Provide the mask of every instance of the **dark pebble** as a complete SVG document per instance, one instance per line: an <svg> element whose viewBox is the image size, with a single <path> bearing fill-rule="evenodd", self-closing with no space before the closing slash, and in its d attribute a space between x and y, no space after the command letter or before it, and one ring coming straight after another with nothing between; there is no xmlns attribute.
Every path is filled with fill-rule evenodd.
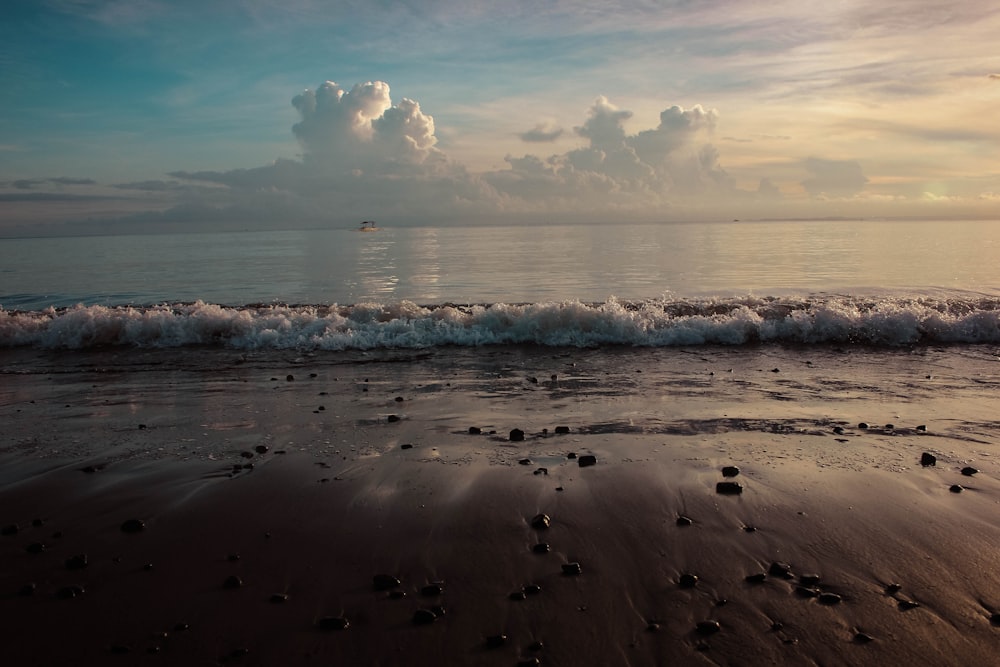
<svg viewBox="0 0 1000 667"><path fill-rule="evenodd" d="M241 558L239 554L237 553L232 553L228 555L227 556L227 561L232 562L238 562Z"/></svg>
<svg viewBox="0 0 1000 667"><path fill-rule="evenodd" d="M56 597L60 599L72 599L84 594L85 590L82 585L71 585L60 588L56 592Z"/></svg>
<svg viewBox="0 0 1000 667"><path fill-rule="evenodd" d="M843 427L841 426L835 426L833 429L834 434L843 435L845 431Z"/></svg>
<svg viewBox="0 0 1000 667"><path fill-rule="evenodd" d="M35 527L40 527L44 525L44 520L40 519L41 518L37 518L32 520L32 526Z"/></svg>
<svg viewBox="0 0 1000 667"><path fill-rule="evenodd" d="M559 426L555 427L555 433L558 434L567 434L570 432L570 428L567 426Z"/></svg>
<svg viewBox="0 0 1000 667"><path fill-rule="evenodd" d="M676 520L676 526L689 526L693 524L693 520L686 516L680 515Z"/></svg>
<svg viewBox="0 0 1000 667"><path fill-rule="evenodd" d="M531 465L532 463L531 459L529 458L526 458L519 460L518 464L523 465Z"/></svg>
<svg viewBox="0 0 1000 667"><path fill-rule="evenodd" d="M144 430L148 427L147 426L146 424L140 424L142 423L138 424L138 429L140 430Z"/></svg>
<svg viewBox="0 0 1000 667"><path fill-rule="evenodd" d="M751 533L756 532L757 528L755 526L751 525L744 525L743 528L744 532Z"/></svg>
<svg viewBox="0 0 1000 667"><path fill-rule="evenodd" d="M173 628L174 632L182 632L186 631L190 629L190 625L184 622L175 624Z"/></svg>
<svg viewBox="0 0 1000 667"><path fill-rule="evenodd" d="M717 494L730 495L738 495L743 493L743 486L737 482L717 482L716 489Z"/></svg>
<svg viewBox="0 0 1000 667"><path fill-rule="evenodd" d="M294 381L294 377L292 374L288 374L286 377L286 381L290 382L293 381Z"/></svg>
<svg viewBox="0 0 1000 667"><path fill-rule="evenodd" d="M532 551L537 554L544 554L550 552L550 545L547 543L537 543L532 547Z"/></svg>
<svg viewBox="0 0 1000 667"><path fill-rule="evenodd" d="M225 579L223 586L224 589L236 589L242 587L243 583L241 579L238 576L232 575Z"/></svg>
<svg viewBox="0 0 1000 667"><path fill-rule="evenodd" d="M596 465L597 461L596 456L592 455L584 455L579 457L578 462L579 467L586 467Z"/></svg>
<svg viewBox="0 0 1000 667"><path fill-rule="evenodd" d="M40 554L46 550L46 544L39 542L35 542L27 545L26 550L29 553L36 554Z"/></svg>
<svg viewBox="0 0 1000 667"><path fill-rule="evenodd" d="M722 475L725 477L737 477L740 473L740 468L736 466L726 466L722 468Z"/></svg>
<svg viewBox="0 0 1000 667"><path fill-rule="evenodd" d="M539 585L535 584L527 584L522 587L523 592L528 595L536 595L540 593L542 589Z"/></svg>
<svg viewBox="0 0 1000 667"><path fill-rule="evenodd" d="M524 600L526 597L525 591L516 591L509 594L509 599L516 601Z"/></svg>
<svg viewBox="0 0 1000 667"><path fill-rule="evenodd" d="M891 583L886 586L885 590L886 594L891 595L898 593L902 589L902 585L898 583Z"/></svg>
<svg viewBox="0 0 1000 667"><path fill-rule="evenodd" d="M534 475L548 475L548 469L544 467L540 467L533 472Z"/></svg>
<svg viewBox="0 0 1000 667"><path fill-rule="evenodd" d="M905 611L913 609L920 607L920 604L917 602L909 600L898 600L898 607L901 611Z"/></svg>
<svg viewBox="0 0 1000 667"><path fill-rule="evenodd" d="M681 588L692 588L696 586L699 580L698 576L688 573L683 573L679 578L678 583Z"/></svg>
<svg viewBox="0 0 1000 667"><path fill-rule="evenodd" d="M443 587L438 584L429 584L422 587L420 592L422 596L429 597L433 597L440 596L443 592Z"/></svg>
<svg viewBox="0 0 1000 667"><path fill-rule="evenodd" d="M936 456L930 453L924 452L921 456L920 462L922 466L926 467L936 465Z"/></svg>
<svg viewBox="0 0 1000 667"><path fill-rule="evenodd" d="M512 429L509 434L509 441L516 442L523 441L525 436L523 431L519 429Z"/></svg>
<svg viewBox="0 0 1000 667"><path fill-rule="evenodd" d="M19 532L19 528L18 524L9 524L0 529L0 535L6 536L10 536L15 535Z"/></svg>
<svg viewBox="0 0 1000 667"><path fill-rule="evenodd" d="M869 424L865 422L862 422L858 424L858 428L863 430L869 428Z"/></svg>
<svg viewBox="0 0 1000 667"><path fill-rule="evenodd" d="M859 644L866 644L874 641L874 637L866 633L862 632L857 632L854 637L854 641Z"/></svg>
<svg viewBox="0 0 1000 667"><path fill-rule="evenodd" d="M146 571L151 571L155 568L154 567L152 563L147 563L143 565L143 570Z"/></svg>
<svg viewBox="0 0 1000 667"><path fill-rule="evenodd" d="M949 490L954 493L961 493L964 489L965 488L960 485L956 484L950 486Z"/></svg>
<svg viewBox="0 0 1000 667"><path fill-rule="evenodd" d="M404 402L405 399L401 396L397 396L394 400L399 403Z"/></svg>
<svg viewBox="0 0 1000 667"><path fill-rule="evenodd" d="M918 425L915 430L919 432L926 432L927 428L926 425Z"/></svg>
<svg viewBox="0 0 1000 667"><path fill-rule="evenodd" d="M660 624L656 622L649 622L646 627L646 631L652 633L658 632L661 628Z"/></svg>
<svg viewBox="0 0 1000 667"><path fill-rule="evenodd" d="M699 634L706 635L714 634L720 631L721 627L718 621L712 620L706 620L697 623L696 630Z"/></svg>
<svg viewBox="0 0 1000 667"><path fill-rule="evenodd" d="M122 523L120 528L122 532L129 533L137 533L143 531L145 527L145 523L139 519L129 519Z"/></svg>
<svg viewBox="0 0 1000 667"><path fill-rule="evenodd" d="M541 641L536 641L528 646L528 650L535 652L542 651L544 648L544 643Z"/></svg>
<svg viewBox="0 0 1000 667"><path fill-rule="evenodd" d="M782 577L786 579L790 579L794 576L791 573L791 567L789 564L782 562L772 562L768 569L768 573L773 576Z"/></svg>
<svg viewBox="0 0 1000 667"><path fill-rule="evenodd" d="M816 589L805 586L797 586L795 590L796 594L800 597L807 598L815 598L820 596L820 591Z"/></svg>
<svg viewBox="0 0 1000 667"><path fill-rule="evenodd" d="M79 554L68 558L65 562L65 568L72 570L82 569L88 566L88 559L86 554Z"/></svg>
<svg viewBox="0 0 1000 667"><path fill-rule="evenodd" d="M394 423L400 421L400 417L399 416L394 414L391 414L387 416L387 422L392 423Z"/></svg>
<svg viewBox="0 0 1000 667"><path fill-rule="evenodd" d="M493 635L486 638L485 643L488 648L497 648L501 647L506 644L507 640L507 636L503 634L499 634L497 635Z"/></svg>
<svg viewBox="0 0 1000 667"><path fill-rule="evenodd" d="M582 574L582 568L579 562L570 562L562 565L562 571L564 575L574 576Z"/></svg>
<svg viewBox="0 0 1000 667"><path fill-rule="evenodd" d="M31 596L36 592L37 586L35 583L29 583L24 585L19 589L18 594L22 596Z"/></svg>
<svg viewBox="0 0 1000 667"><path fill-rule="evenodd" d="M820 580L820 576L817 574L802 574L799 580L801 585L806 586L816 586Z"/></svg>
<svg viewBox="0 0 1000 667"><path fill-rule="evenodd" d="M101 468L97 466L89 465L82 469L83 472L90 474L98 472Z"/></svg>
<svg viewBox="0 0 1000 667"><path fill-rule="evenodd" d="M317 622L318 627L323 630L344 630L350 627L349 620L345 617L328 616L320 618Z"/></svg>
<svg viewBox="0 0 1000 667"><path fill-rule="evenodd" d="M577 458L577 454L574 452L569 452L566 456L567 459L574 460Z"/></svg>
<svg viewBox="0 0 1000 667"><path fill-rule="evenodd" d="M478 435L482 433L482 431L480 427L473 426L469 426L468 433L471 435Z"/></svg>
<svg viewBox="0 0 1000 667"><path fill-rule="evenodd" d="M269 450L268 446L264 445L256 445L255 448L256 453L260 454L264 454L268 452ZM319 408L322 409L322 406Z"/></svg>
<svg viewBox="0 0 1000 667"><path fill-rule="evenodd" d="M981 471L973 467L964 467L961 471L962 476L972 476Z"/></svg>
<svg viewBox="0 0 1000 667"><path fill-rule="evenodd" d="M402 444L401 447L402 450L406 450L414 448L412 444Z"/></svg>
<svg viewBox="0 0 1000 667"><path fill-rule="evenodd" d="M437 619L437 615L432 611L428 609L419 609L414 612L412 619L413 624L418 625L425 625L432 624Z"/></svg>
<svg viewBox="0 0 1000 667"><path fill-rule="evenodd" d="M756 574L747 575L744 580L748 583L754 584L765 583L767 576L765 573L754 573Z"/></svg>
<svg viewBox="0 0 1000 667"><path fill-rule="evenodd" d="M391 575L381 574L373 575L373 586L375 591L387 591L402 585L399 579Z"/></svg>
<svg viewBox="0 0 1000 667"><path fill-rule="evenodd" d="M270 596L270 602L276 604L286 603L289 599L289 595L282 593L275 593Z"/></svg>
<svg viewBox="0 0 1000 667"><path fill-rule="evenodd" d="M830 592L825 592L820 594L818 600L820 604L829 605L834 605L838 604L842 601L842 597L838 594Z"/></svg>
<svg viewBox="0 0 1000 667"><path fill-rule="evenodd" d="M993 625L1000 626L1000 612L996 612L991 615L990 620L990 621Z"/></svg>
<svg viewBox="0 0 1000 667"><path fill-rule="evenodd" d="M241 457L249 459L249 458L253 458L254 454L253 452L247 451L243 451L240 455Z"/></svg>
<svg viewBox="0 0 1000 667"><path fill-rule="evenodd" d="M531 526L536 529L540 530L549 528L551 524L551 520L549 516L543 513L541 513L533 517L531 521Z"/></svg>
<svg viewBox="0 0 1000 667"><path fill-rule="evenodd" d="M784 627L782 622L778 621L774 621L771 625L771 632L780 632Z"/></svg>
<svg viewBox="0 0 1000 667"><path fill-rule="evenodd" d="M388 595L389 599L403 599L407 597L407 593L399 589L390 591Z"/></svg>
<svg viewBox="0 0 1000 667"><path fill-rule="evenodd" d="M535 667L541 665L540 660L536 657L530 657L517 662L517 667Z"/></svg>

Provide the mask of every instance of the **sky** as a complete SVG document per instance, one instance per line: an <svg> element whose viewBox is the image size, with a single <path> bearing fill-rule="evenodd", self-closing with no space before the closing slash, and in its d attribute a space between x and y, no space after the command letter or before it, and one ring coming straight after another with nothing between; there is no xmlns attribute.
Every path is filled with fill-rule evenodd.
<svg viewBox="0 0 1000 667"><path fill-rule="evenodd" d="M719 0L405 0L5 0L0 7L0 235L347 226L372 218L384 225L491 224L859 217L1000 217L1000 5L990 1L864 0L723 1Z"/></svg>

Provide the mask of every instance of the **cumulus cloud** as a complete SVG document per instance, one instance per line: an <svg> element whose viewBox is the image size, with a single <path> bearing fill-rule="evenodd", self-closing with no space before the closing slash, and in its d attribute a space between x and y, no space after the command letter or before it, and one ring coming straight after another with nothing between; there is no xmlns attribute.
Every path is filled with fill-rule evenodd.
<svg viewBox="0 0 1000 667"><path fill-rule="evenodd" d="M802 187L813 197L851 197L862 191L868 180L864 175L861 165L857 161L843 160L832 160L817 158L809 158L802 164L813 176L801 182Z"/></svg>
<svg viewBox="0 0 1000 667"><path fill-rule="evenodd" d="M562 128L553 125L549 123L540 123L531 129L518 135L522 141L530 143L540 143L553 142L563 135L564 131Z"/></svg>

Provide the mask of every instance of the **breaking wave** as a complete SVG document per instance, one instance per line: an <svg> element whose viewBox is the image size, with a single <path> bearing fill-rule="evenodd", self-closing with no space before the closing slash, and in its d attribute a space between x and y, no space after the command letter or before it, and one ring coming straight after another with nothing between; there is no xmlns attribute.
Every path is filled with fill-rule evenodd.
<svg viewBox="0 0 1000 667"><path fill-rule="evenodd" d="M846 344L893 347L927 343L1000 343L1000 298L865 298L840 296L803 298L749 297L625 302L613 298L599 304L574 301L519 304L461 305L452 304L420 305L409 302L339 306L261 304L235 307L199 302L142 306L79 306L38 311L0 311L0 347L33 347L47 349L83 349L108 346L155 348L210 346L240 349L360 350L525 344L562 347L742 345L771 342L793 344Z"/></svg>

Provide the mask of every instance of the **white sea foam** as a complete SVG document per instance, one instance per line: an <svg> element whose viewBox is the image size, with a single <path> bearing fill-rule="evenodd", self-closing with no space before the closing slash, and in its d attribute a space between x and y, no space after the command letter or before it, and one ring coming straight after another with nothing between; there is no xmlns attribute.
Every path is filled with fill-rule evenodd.
<svg viewBox="0 0 1000 667"><path fill-rule="evenodd" d="M82 349L104 346L171 348L190 346L216 346L237 349L366 350L385 348L422 348L451 345L466 346L517 344L584 347L612 345L643 346L743 345L763 342L897 346L926 343L1000 343L1000 300L991 297L927 299L873 297L745 298L628 302L613 299L593 304L576 301L515 304L422 306L406 301L384 304L367 303L350 306L305 306L267 305L228 307L201 302L140 307L80 306L39 311L0 311L0 347L28 346L46 349Z"/></svg>

